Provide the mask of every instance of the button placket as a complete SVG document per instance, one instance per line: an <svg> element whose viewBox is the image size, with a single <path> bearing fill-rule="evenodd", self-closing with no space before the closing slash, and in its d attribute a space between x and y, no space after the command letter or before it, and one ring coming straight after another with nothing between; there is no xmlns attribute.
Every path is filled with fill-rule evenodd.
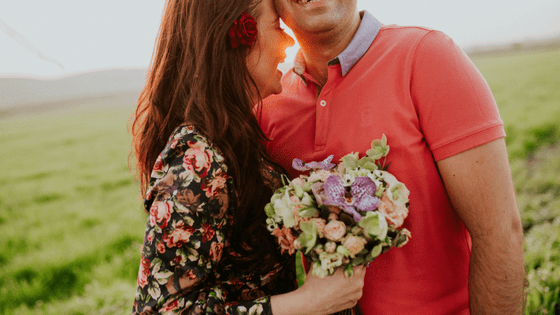
<svg viewBox="0 0 560 315"><path fill-rule="evenodd" d="M319 151L323 150L326 143L327 134L328 116L329 116L327 104L329 100L329 92L328 94L329 86L329 82L323 87L318 95L316 103L317 112L316 113L316 131L315 150Z"/></svg>

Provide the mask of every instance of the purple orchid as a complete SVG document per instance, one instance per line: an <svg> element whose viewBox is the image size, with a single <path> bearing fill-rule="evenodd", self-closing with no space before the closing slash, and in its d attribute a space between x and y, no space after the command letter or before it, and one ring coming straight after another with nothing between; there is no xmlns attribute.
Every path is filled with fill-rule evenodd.
<svg viewBox="0 0 560 315"><path fill-rule="evenodd" d="M347 193L346 189L343 185L340 176L336 175L331 175L325 180L324 189L328 198L323 204L340 207L346 212L352 215L355 221L359 222L363 216L355 210L357 209L361 211L370 211L374 210L378 207L380 202L379 198L373 196L377 189L375 184L369 177L357 177L351 186L350 191L351 198L347 198Z"/></svg>
<svg viewBox="0 0 560 315"><path fill-rule="evenodd" d="M292 163L292 167L296 170L303 172L303 171L307 171L313 169L319 169L328 170L333 168L333 167L337 165L332 163L331 162L334 156L330 155L324 160L320 162L312 161L313 162L304 163L302 160L295 158Z"/></svg>

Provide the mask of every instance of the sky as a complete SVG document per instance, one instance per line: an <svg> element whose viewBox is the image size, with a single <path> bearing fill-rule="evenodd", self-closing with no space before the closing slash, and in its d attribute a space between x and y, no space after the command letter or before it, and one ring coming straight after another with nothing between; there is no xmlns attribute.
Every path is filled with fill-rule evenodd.
<svg viewBox="0 0 560 315"><path fill-rule="evenodd" d="M88 72L111 69L130 69L147 68L152 54L165 0L0 0L0 77L23 77L43 79L51 79ZM556 36L560 36L560 0L479 0L461 1L437 0L358 0L358 8L367 10L384 24L417 25L440 30L448 34L463 48L475 45L486 45ZM286 63L290 63L299 47L288 48Z"/></svg>

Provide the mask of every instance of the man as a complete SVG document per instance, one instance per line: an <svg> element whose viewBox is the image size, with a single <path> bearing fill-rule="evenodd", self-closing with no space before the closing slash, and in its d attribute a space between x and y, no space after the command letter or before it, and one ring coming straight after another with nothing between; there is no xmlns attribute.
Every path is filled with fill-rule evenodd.
<svg viewBox="0 0 560 315"><path fill-rule="evenodd" d="M299 174L291 168L292 159L298 157L306 162L322 160L332 153L336 161L349 152L359 152L362 157L370 147L371 140L387 135L390 150L387 162L391 162L389 170L410 189L410 211L404 226L412 232L412 238L408 244L378 257L367 269L363 295L359 305L364 314L520 314L522 310L524 278L521 223L515 199L505 145L503 125L491 92L483 78L463 52L443 33L424 28L383 25L367 12L357 12L357 0L275 0L275 6L281 18L293 31L301 47L292 70L283 77L283 94L266 98L260 120L262 129L271 140L266 144L269 154L287 169L292 178Z"/></svg>

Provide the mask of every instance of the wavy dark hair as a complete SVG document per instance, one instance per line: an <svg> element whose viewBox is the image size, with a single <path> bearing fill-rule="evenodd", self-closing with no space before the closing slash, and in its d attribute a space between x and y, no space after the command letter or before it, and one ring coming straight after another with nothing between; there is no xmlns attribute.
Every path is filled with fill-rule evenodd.
<svg viewBox="0 0 560 315"><path fill-rule="evenodd" d="M166 6L145 87L142 92L132 121L133 151L143 196L148 188L151 171L158 156L165 146L172 131L185 122L192 124L224 153L229 175L233 178L237 201L230 241L235 250L241 255L239 265L246 270L267 273L278 259L278 245L266 229L264 207L270 199L272 192L262 174L262 169L270 165L276 172L283 173L283 169L266 155L263 142L268 140L259 126L253 110L256 90L260 107L261 102L256 84L250 76L246 64L246 59L249 49L242 47L233 49L229 43L228 28L244 11L259 19L258 6L260 0L168 0Z"/></svg>

